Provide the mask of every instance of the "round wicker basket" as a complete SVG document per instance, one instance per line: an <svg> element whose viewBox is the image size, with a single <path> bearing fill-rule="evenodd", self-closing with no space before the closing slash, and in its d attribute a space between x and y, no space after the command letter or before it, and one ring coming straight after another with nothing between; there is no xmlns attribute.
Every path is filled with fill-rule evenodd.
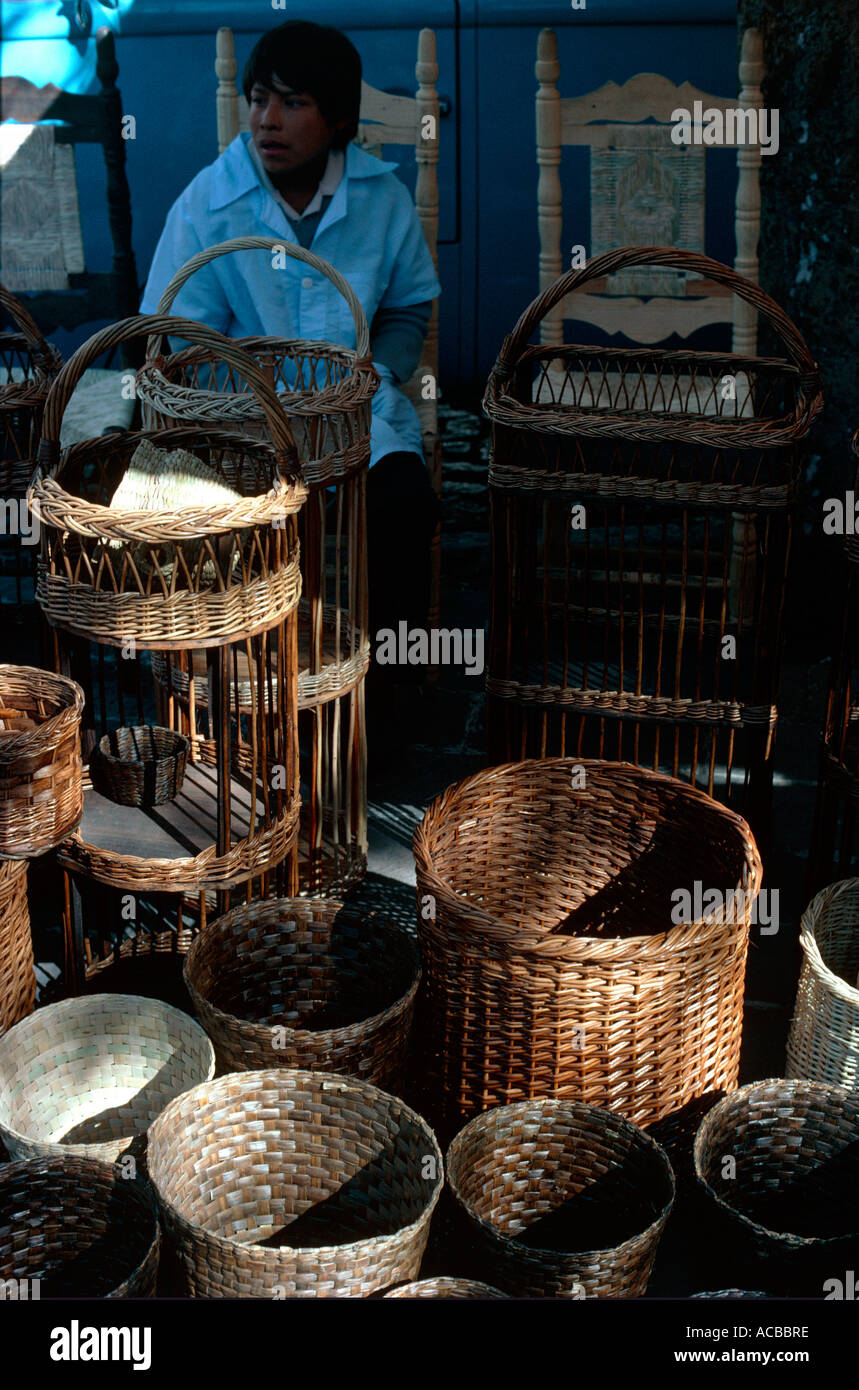
<svg viewBox="0 0 859 1390"><path fill-rule="evenodd" d="M408 1283L390 1291L383 1295L384 1299L405 1298L432 1299L436 1298L459 1299L508 1299L508 1295L490 1285L477 1281L448 1277L439 1277Z"/></svg>
<svg viewBox="0 0 859 1390"><path fill-rule="evenodd" d="M28 901L27 875L28 861L0 861L0 1036L34 1010L36 992L36 983Z"/></svg>
<svg viewBox="0 0 859 1390"><path fill-rule="evenodd" d="M55 848L79 823L83 808L83 776L80 743L80 722L84 704L84 691L73 680L36 668L0 664L0 707L26 717L23 723L36 725L0 731L0 858L33 858Z"/></svg>
<svg viewBox="0 0 859 1390"><path fill-rule="evenodd" d="M859 879L853 877L826 888L816 895L803 914L800 939L804 957L787 1045L786 1075L855 1088L859 1085Z"/></svg>
<svg viewBox="0 0 859 1390"><path fill-rule="evenodd" d="M472 1235L478 1259L501 1289L521 1297L637 1297L645 1291L659 1241L675 1195L674 1175L665 1152L649 1135L614 1113L583 1104L545 1099L498 1107L474 1118L454 1139L445 1158L448 1182Z"/></svg>
<svg viewBox="0 0 859 1390"><path fill-rule="evenodd" d="M237 907L208 925L197 936L185 961L185 980L197 1014L215 1046L219 1067L228 1070L261 1070L272 1065L352 1075L385 1089L397 1090L402 1081L420 971L417 946L405 932L375 915L356 916L345 911L339 901L311 898L254 901Z"/></svg>
<svg viewBox="0 0 859 1390"><path fill-rule="evenodd" d="M184 736L159 726L134 726L115 729L101 738L97 752L90 760L89 771L93 788L118 804L150 808L174 800L183 783L190 741Z"/></svg>
<svg viewBox="0 0 859 1390"><path fill-rule="evenodd" d="M267 1070L228 1075L179 1097L162 1112L149 1131L149 1173L160 1200L165 1221L183 1265L191 1297L365 1297L396 1282L417 1278L431 1218L443 1184L441 1152L426 1123L399 1100L359 1080L306 1071Z"/></svg>
<svg viewBox="0 0 859 1390"><path fill-rule="evenodd" d="M0 1041L0 1138L15 1159L68 1154L114 1161L128 1149L135 1158L144 1156L147 1127L171 1099L214 1074L214 1051L202 1028L185 1014L161 1002L133 995L93 994L46 1006L13 1027Z"/></svg>
<svg viewBox="0 0 859 1390"><path fill-rule="evenodd" d="M55 348L44 340L31 316L16 298L0 284L0 306L15 323L18 331L0 332L0 428L0 496L4 499L23 499L32 474L41 430L42 414L50 385L62 366L62 360Z"/></svg>
<svg viewBox="0 0 859 1390"><path fill-rule="evenodd" d="M38 1281L38 1296L28 1290L21 1297L60 1298L144 1298L154 1296L161 1239L155 1205L141 1184L125 1179L115 1166L98 1160L65 1156L0 1164L0 1285L10 1280Z"/></svg>
<svg viewBox="0 0 859 1390"><path fill-rule="evenodd" d="M626 764L546 759L491 768L454 785L431 804L414 837L420 910L418 926L424 968L417 1015L426 1053L424 1106L433 1122L446 1129L493 1105L536 1096L577 1099L616 1110L640 1125L668 1118L700 1098L737 1085L749 919L762 868L746 822L692 787ZM695 912L695 883L723 894L723 907ZM678 921L677 889L689 891L690 916Z"/></svg>

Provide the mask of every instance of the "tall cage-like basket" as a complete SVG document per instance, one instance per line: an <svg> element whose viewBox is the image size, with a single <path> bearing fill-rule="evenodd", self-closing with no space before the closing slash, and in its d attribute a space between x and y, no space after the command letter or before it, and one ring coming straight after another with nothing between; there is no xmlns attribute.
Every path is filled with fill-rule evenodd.
<svg viewBox="0 0 859 1390"><path fill-rule="evenodd" d="M299 722L303 800L302 829L299 845L299 883L303 892L341 891L364 875L367 850L367 811L364 679L370 662L367 605L366 480L370 454L371 406L379 382L371 363L366 315L347 281L328 263L297 245L251 236L229 240L198 253L179 270L163 293L158 311L168 313L181 289L194 274L222 255L268 252L275 277L278 257L292 256L329 281L342 293L355 325L357 350L307 340L258 337L237 340L252 355L275 387L294 434L309 499L300 519L303 591L299 622ZM161 423L235 428L255 438L265 438L268 430L259 403L216 352L198 346L163 358L151 342L150 359L139 375L138 389L148 419ZM159 689L187 711L189 664L170 659L153 664Z"/></svg>
<svg viewBox="0 0 859 1390"><path fill-rule="evenodd" d="M206 723L193 745L179 795L155 810L115 804L92 789L86 792L82 827L61 846L60 861L68 873L66 919L67 988L82 989L88 968L99 973L99 990L110 988L102 969L109 962L133 971L143 957L180 954L199 919L229 906L231 890L246 896L292 885L283 873L298 836L299 788L297 761L297 638L300 580L297 514L307 494L299 477L294 440L274 391L252 359L231 341L190 320L140 315L103 330L78 349L58 377L47 400L37 473L28 495L43 529L37 596L52 630L53 661L78 679L87 694L83 737L86 760L104 735L119 727L155 725L151 659L205 649ZM168 331L213 352L244 377L263 405L270 441L216 428L128 430L59 449L62 414L84 370L98 354L130 338ZM110 506L120 485L140 485L129 467L141 445L178 457L174 472L154 474L161 491L157 509ZM89 926L100 935L95 943L83 931L80 895L86 888ZM251 692L244 704L235 697L239 671Z"/></svg>
<svg viewBox="0 0 859 1390"><path fill-rule="evenodd" d="M490 470L492 565L488 707L491 760L565 754L633 761L693 782L749 817L757 836L766 841L782 644L784 587L803 439L822 404L817 370L797 329L769 295L728 268L693 252L656 247L625 247L592 259L584 269L564 275L530 304L503 345L488 382L483 405L493 425ZM689 270L753 305L780 337L786 359L652 347L527 346L544 316L581 287L637 264Z"/></svg>

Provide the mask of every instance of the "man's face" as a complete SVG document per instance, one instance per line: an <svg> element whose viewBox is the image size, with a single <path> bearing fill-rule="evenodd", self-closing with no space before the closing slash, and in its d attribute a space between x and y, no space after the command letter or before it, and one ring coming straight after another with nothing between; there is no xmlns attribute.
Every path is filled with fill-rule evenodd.
<svg viewBox="0 0 859 1390"><path fill-rule="evenodd" d="M328 152L337 131L343 123L333 126L326 120L313 97L307 93L296 92L273 76L271 88L255 83L250 95L250 129L254 144L269 175L289 176Z"/></svg>

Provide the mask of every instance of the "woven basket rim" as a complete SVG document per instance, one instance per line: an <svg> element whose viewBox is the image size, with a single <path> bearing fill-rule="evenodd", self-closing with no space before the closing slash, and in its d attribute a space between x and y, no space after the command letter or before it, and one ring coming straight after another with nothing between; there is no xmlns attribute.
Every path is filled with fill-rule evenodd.
<svg viewBox="0 0 859 1390"><path fill-rule="evenodd" d="M3 662L0 666L0 693L5 678L12 676L34 680L40 687L46 687L47 696L62 702L62 707L39 724L35 730L23 730L0 740L0 766L53 744L62 735L78 726L85 704L85 695L81 686L71 678L51 672L45 669Z"/></svg>
<svg viewBox="0 0 859 1390"><path fill-rule="evenodd" d="M695 1135L693 1146L693 1160L696 1179L719 1208L742 1227L772 1242L778 1242L788 1248L821 1249L840 1246L847 1241L856 1241L859 1229L833 1236L820 1237L799 1235L792 1232L774 1230L747 1216L722 1198L703 1174L702 1151L712 1129L725 1113L731 1110L740 1096L750 1096L755 1092L767 1087L782 1086L790 1093L807 1089L819 1093L835 1094L854 1104L859 1111L859 1092L848 1087L802 1078L771 1077L750 1083L724 1096L704 1117Z"/></svg>
<svg viewBox="0 0 859 1390"><path fill-rule="evenodd" d="M413 835L413 849L421 892L429 891L454 914L466 910L476 943L484 937L517 955L534 954L566 959L585 958L602 962L643 959L690 946L702 947L711 938L741 925L721 908L689 923L677 923L665 932L619 938L560 936L553 932L538 933L507 923L452 889L434 868L427 829L439 799L454 799L462 791L519 773L523 775L561 765L580 767L612 775L631 774L652 786L671 786L731 825L741 838L749 883L745 888L741 880L732 890L755 899L762 879L762 865L752 833L744 819L697 788L630 763L591 759L546 758L507 763L483 769L451 785L431 803ZM448 822L455 813L448 805L445 815ZM428 935L433 931L433 922L424 923Z"/></svg>
<svg viewBox="0 0 859 1390"><path fill-rule="evenodd" d="M368 1082L336 1073L315 1071L301 1068L269 1068L253 1071L228 1073L193 1087L168 1103L147 1131L147 1152L152 1153L153 1137L157 1143L158 1131L169 1123L180 1103L186 1103L204 1086L211 1089L239 1080L249 1087L275 1082L285 1085L288 1078L314 1079L323 1091L362 1091L366 1099L373 1100L377 1096L397 1104L401 1114L412 1120L424 1132L437 1165L437 1176L421 1213L415 1220L393 1232L335 1245L288 1248L296 1260L309 1253L320 1263L345 1250L370 1252L392 1241L415 1233L430 1219L441 1194L445 1178L444 1158L436 1136L428 1122L400 1098ZM176 1222L191 1232L202 1232L206 1239L234 1251L246 1251L264 1255L271 1252L270 1248L247 1242L240 1242L213 1232L184 1216L161 1191L149 1163L149 1179L158 1199ZM229 1102L235 1107L242 1103L236 1096Z"/></svg>
<svg viewBox="0 0 859 1390"><path fill-rule="evenodd" d="M838 881L818 892L805 909L800 923L800 943L809 967L817 978L834 994L859 1009L859 986L851 984L827 965L823 957L817 935L817 927L825 917L828 908L844 897L856 896L856 930L859 935L859 876Z"/></svg>
<svg viewBox="0 0 859 1390"><path fill-rule="evenodd" d="M299 1029L284 1023L268 1024L226 1012L201 993L192 977L198 955L202 953L204 943L242 917L249 908L260 906L257 902L252 904L241 904L209 922L194 938L184 960L183 979L198 1011L201 1003L220 1022L232 1028L237 1025L246 1030L270 1031L274 1026L281 1030L299 1046L334 1047L357 1028L369 1032L384 1022L390 1022L406 1011L415 999L422 975L420 952L416 942L402 927L379 914L364 914L378 916L383 930L414 947L414 966L409 988L380 1010L337 1028L315 1029ZM307 899L272 899L264 905L272 910L286 901L307 906L308 911L331 906L338 910L345 905L337 899L315 896ZM263 921L270 914L266 911L256 918Z"/></svg>
<svg viewBox="0 0 859 1390"><path fill-rule="evenodd" d="M517 1254L549 1264L565 1265L570 1261L580 1262L589 1258L622 1253L656 1236L669 1216L676 1198L676 1176L666 1150L653 1136L618 1112L591 1105L586 1102L545 1097L538 1097L491 1108L472 1117L452 1139L445 1154L445 1171L448 1184L454 1197L467 1214L486 1234L511 1246ZM623 1130L632 1131L638 1141L643 1139L661 1165L669 1183L670 1193L666 1203L647 1226L617 1245L581 1251L565 1252L528 1245L505 1233L475 1210L473 1204L462 1195L455 1173L456 1151L462 1146L469 1131L486 1126L488 1118L511 1112L526 1112L535 1108L557 1113L562 1111L610 1116Z"/></svg>

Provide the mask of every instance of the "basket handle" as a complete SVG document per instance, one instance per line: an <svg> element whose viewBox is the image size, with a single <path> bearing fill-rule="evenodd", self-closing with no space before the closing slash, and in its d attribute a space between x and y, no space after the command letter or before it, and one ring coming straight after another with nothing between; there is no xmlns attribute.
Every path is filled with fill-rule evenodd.
<svg viewBox="0 0 859 1390"><path fill-rule="evenodd" d="M590 260L585 267L564 274L532 301L503 342L494 370L500 377L507 377L512 373L532 335L544 317L570 294L582 289L588 282L632 266L653 265L698 273L732 290L738 297L751 304L776 331L784 344L789 359L799 370L803 387L813 397L820 389L817 367L801 334L787 314L761 287L730 268L702 254L682 249L654 246L627 246L612 250Z"/></svg>
<svg viewBox="0 0 859 1390"><path fill-rule="evenodd" d="M34 355L40 358L45 366L52 365L57 361L56 350L51 348L44 338L35 322L22 303L0 283L0 306L15 323L31 345Z"/></svg>
<svg viewBox="0 0 859 1390"><path fill-rule="evenodd" d="M292 431L274 389L257 363L235 341L193 320L164 315L136 315L120 321L96 333L77 349L60 371L49 391L44 410L42 433L38 454L39 469L45 473L52 472L58 462L60 429L65 409L86 368L99 356L118 344L137 337L172 333L215 352L242 375L258 398L275 447L278 470L283 481L291 481L300 471L297 451Z"/></svg>
<svg viewBox="0 0 859 1390"><path fill-rule="evenodd" d="M346 279L332 265L301 246L274 238L253 235L229 239L196 253L176 273L165 288L158 305L158 313L169 313L177 293L196 271L218 257L237 251L258 249L271 251L277 249L317 270L339 290L349 305L356 332L356 355L361 365L370 365L369 329L363 307ZM159 356L160 344L151 338L147 346L147 354L150 358ZM173 330L173 336L181 336Z"/></svg>

